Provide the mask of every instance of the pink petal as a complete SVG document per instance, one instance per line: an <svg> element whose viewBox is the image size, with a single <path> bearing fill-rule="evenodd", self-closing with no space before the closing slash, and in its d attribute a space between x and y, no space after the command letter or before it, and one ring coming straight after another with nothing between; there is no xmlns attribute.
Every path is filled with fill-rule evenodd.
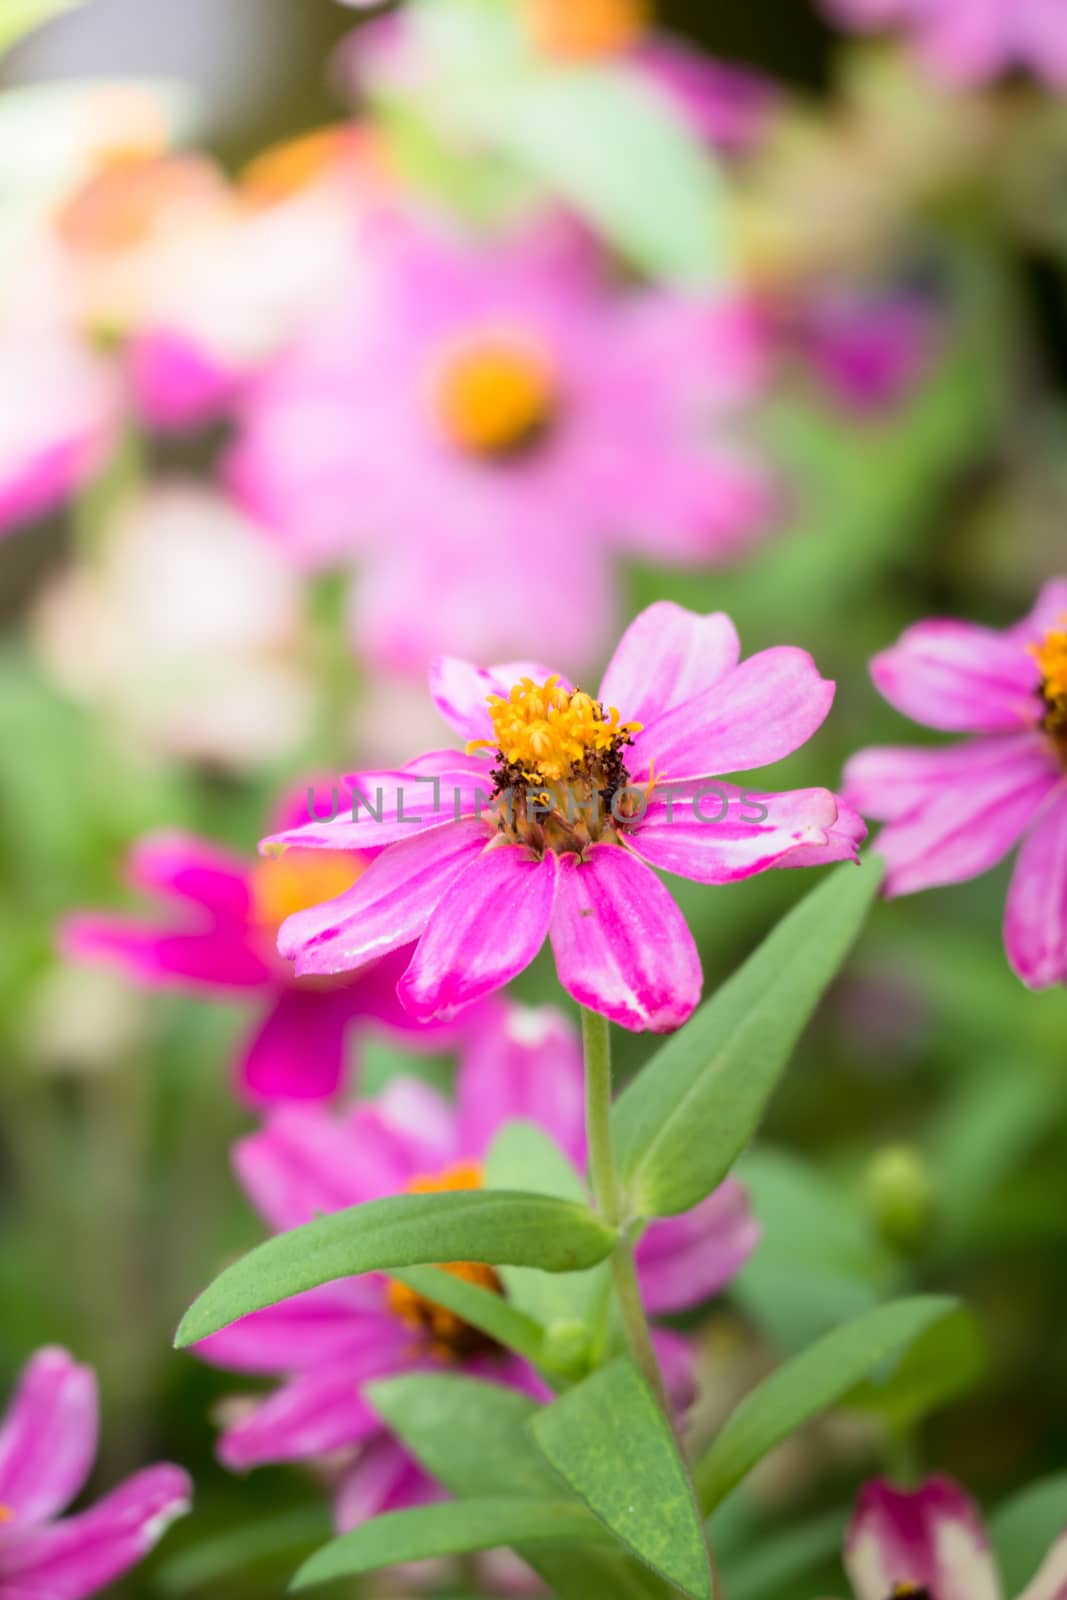
<svg viewBox="0 0 1067 1600"><path fill-rule="evenodd" d="M643 1301L652 1315L683 1311L713 1297L734 1277L754 1250L760 1238L761 1227L751 1213L747 1193L738 1182L729 1179L687 1214L653 1222L638 1243L636 1257Z"/></svg>
<svg viewBox="0 0 1067 1600"><path fill-rule="evenodd" d="M251 909L250 866L247 861L198 836L167 830L150 834L134 843L126 870L130 882L142 890L193 902L214 914L216 921L244 924Z"/></svg>
<svg viewBox="0 0 1067 1600"><path fill-rule="evenodd" d="M88 1510L66 1520L32 1532L22 1538L7 1531L0 1557L0 1594L39 1600L81 1600L104 1589L140 1560L153 1548L173 1520L188 1511L192 1486L188 1476L176 1466L159 1465L140 1472Z"/></svg>
<svg viewBox="0 0 1067 1600"><path fill-rule="evenodd" d="M579 1167L585 1159L583 1056L577 1031L569 1019L553 1007L530 1008L506 1002L490 1007L484 1019L473 1028L463 1050L456 1085L459 1125L457 1143L464 1156L483 1157L499 1129L509 1121L526 1120L543 1128Z"/></svg>
<svg viewBox="0 0 1067 1600"><path fill-rule="evenodd" d="M66 1351L56 1346L41 1348L24 1366L0 1430L0 1504L10 1508L19 1523L38 1523L60 1512L80 1491L92 1465L97 1443L98 1409L96 1378L90 1368L76 1364Z"/></svg>
<svg viewBox="0 0 1067 1600"><path fill-rule="evenodd" d="M1010 14L1003 0L967 0L966 5L932 6L921 20L917 42L923 58L933 73L953 84L967 86L979 84L1013 64ZM1015 4L1024 4L1026 0L1009 0Z"/></svg>
<svg viewBox="0 0 1067 1600"><path fill-rule="evenodd" d="M369 1109L361 1119L358 1138L352 1125L318 1106L291 1107L275 1112L260 1130L238 1141L232 1156L240 1181L255 1206L273 1228L284 1231L312 1220L316 1216L342 1209L399 1189L412 1174L404 1147L398 1149L394 1133L382 1128Z"/></svg>
<svg viewBox="0 0 1067 1600"><path fill-rule="evenodd" d="M261 989L273 982L273 972L250 942L230 928L183 932L159 930L131 918L96 913L78 913L66 918L59 931L59 947L69 959L119 965L131 980L153 988L174 986L223 991Z"/></svg>
<svg viewBox="0 0 1067 1600"><path fill-rule="evenodd" d="M390 1330L393 1320L375 1316L353 1299L348 1281L327 1284L245 1317L195 1346L196 1356L220 1368L256 1375L279 1375L357 1361L369 1344L381 1341L380 1322L388 1320Z"/></svg>
<svg viewBox="0 0 1067 1600"><path fill-rule="evenodd" d="M1040 989L1067 982L1067 780L1062 780L1020 850L1007 899L1004 931L1006 948L1012 968L1029 988Z"/></svg>
<svg viewBox="0 0 1067 1600"><path fill-rule="evenodd" d="M385 1194L404 1187L412 1177L441 1169L464 1158L467 1154L457 1139L457 1115L455 1105L426 1084L412 1077L400 1076L392 1079L376 1100L357 1103L348 1118L354 1148L359 1149L365 1180L375 1182L375 1194Z"/></svg>
<svg viewBox="0 0 1067 1600"><path fill-rule="evenodd" d="M1037 664L1016 639L988 628L946 620L919 623L905 631L896 645L872 659L870 670L877 689L895 708L923 725L946 731L989 733L1016 731L1039 722L1042 708L1035 692L1040 678Z"/></svg>
<svg viewBox="0 0 1067 1600"><path fill-rule="evenodd" d="M795 853L806 848L826 851L830 843L830 830L838 818L838 804L834 795L823 789L789 791L777 794L740 790L730 785L716 783L692 798L656 800L656 789L643 819L627 831L627 839L634 852L655 867L702 883L725 884L786 863ZM761 809L767 816L759 820Z"/></svg>
<svg viewBox="0 0 1067 1600"><path fill-rule="evenodd" d="M642 611L628 627L616 648L600 686L599 697L603 705L617 707L624 721L646 722L714 687L739 661L740 645L735 626L723 612L703 616L667 601L659 601Z"/></svg>
<svg viewBox="0 0 1067 1600"><path fill-rule="evenodd" d="M431 696L440 714L465 742L493 737L487 702L490 695L506 696L513 685L526 676L540 682L552 675L551 669L537 663L520 661L503 664L486 669L452 656L438 656L429 667L429 684Z"/></svg>
<svg viewBox="0 0 1067 1600"><path fill-rule="evenodd" d="M337 1090L343 1069L346 1033L352 1010L345 994L334 991L288 987L280 990L274 1004L257 1026L238 1064L238 1088L244 1098L254 1104L267 1105L283 1101L323 1100L332 1096Z"/></svg>
<svg viewBox="0 0 1067 1600"><path fill-rule="evenodd" d="M894 896L933 886L965 881L990 869L1009 851L1033 820L1060 777L1046 749L1036 740L1019 750L1015 761L975 773L967 787L937 788L928 800L900 820L889 824L878 837L877 849L887 862L886 892Z"/></svg>
<svg viewBox="0 0 1067 1600"><path fill-rule="evenodd" d="M834 697L834 684L822 678L809 654L793 647L774 647L748 658L708 691L648 722L644 731L636 737L630 771L637 777L653 770L663 781L752 770L783 758L805 743L824 721Z"/></svg>
<svg viewBox="0 0 1067 1600"><path fill-rule="evenodd" d="M858 850L867 837L868 829L861 816L837 796L837 817L827 831L826 845L801 845L774 863L776 868L794 869L833 864L842 861L858 862Z"/></svg>
<svg viewBox="0 0 1067 1600"><path fill-rule="evenodd" d="M560 857L559 889L550 935L560 981L569 994L581 1005L602 1013L630 1031L668 1032L685 1022L699 1000L702 983L700 962L693 939L678 907L654 873L629 851L611 843L593 844L581 862L573 854Z"/></svg>
<svg viewBox="0 0 1067 1600"><path fill-rule="evenodd" d="M695 1400L697 1392L697 1352L691 1337L667 1328L654 1328L652 1332L653 1345L671 1407L677 1418L682 1417Z"/></svg>
<svg viewBox="0 0 1067 1600"><path fill-rule="evenodd" d="M555 894L557 858L550 852L539 860L524 846L506 844L484 851L454 879L433 912L398 991L404 1005L420 1022L449 1017L505 985L533 960L547 936Z"/></svg>
<svg viewBox="0 0 1067 1600"><path fill-rule="evenodd" d="M1034 1577L1017 1600L1067 1600L1067 1530L1053 1544Z"/></svg>
<svg viewBox="0 0 1067 1600"><path fill-rule="evenodd" d="M1040 642L1049 631L1067 626L1067 578L1055 578L1045 584L1039 594L1032 611L1009 631L1011 637L1024 645Z"/></svg>
<svg viewBox="0 0 1067 1600"><path fill-rule="evenodd" d="M353 970L418 939L435 907L459 873L484 851L491 835L487 823L469 819L424 830L385 850L352 888L332 901L290 916L279 932L279 951L294 963L297 975L326 975Z"/></svg>
<svg viewBox="0 0 1067 1600"><path fill-rule="evenodd" d="M977 1511L963 1491L947 1477L928 1478L916 1492L898 1491L881 1479L867 1484L861 1494L846 1539L844 1562L857 1600L886 1600L903 1585L924 1589L938 1600L1000 1600L997 1576Z"/></svg>
<svg viewBox="0 0 1067 1600"><path fill-rule="evenodd" d="M384 1431L367 1443L360 1453L356 1464L346 1472L335 1501L334 1515L337 1532L343 1533L378 1515L427 1503L443 1498L443 1491L427 1475L400 1442Z"/></svg>
<svg viewBox="0 0 1067 1600"><path fill-rule="evenodd" d="M885 821L900 820L945 792L959 792L990 780L997 772L1017 771L1021 763L1029 763L1035 752L1046 750L1042 740L1029 731L1017 734L975 739L944 747L878 746L861 751L846 764L843 787L847 800L866 816ZM1045 754L1050 773L1055 770L1056 762L1050 751Z"/></svg>
<svg viewBox="0 0 1067 1600"><path fill-rule="evenodd" d="M344 1362L305 1372L288 1381L224 1432L218 1443L219 1459L232 1471L243 1471L260 1464L308 1459L334 1450L351 1447L372 1436L381 1425L361 1394L359 1384L404 1369L402 1326L397 1320L395 1340L376 1349L366 1364Z"/></svg>
<svg viewBox="0 0 1067 1600"><path fill-rule="evenodd" d="M450 751L433 754L414 766L423 768L357 773L347 779L352 797L334 819L305 823L276 834L263 841L264 848L293 847L346 851L371 850L409 839L415 832L488 811L494 787L486 762Z"/></svg>

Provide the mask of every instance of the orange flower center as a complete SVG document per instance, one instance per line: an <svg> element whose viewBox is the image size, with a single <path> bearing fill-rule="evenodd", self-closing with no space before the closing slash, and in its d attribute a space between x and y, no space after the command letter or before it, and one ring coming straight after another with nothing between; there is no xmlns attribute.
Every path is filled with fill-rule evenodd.
<svg viewBox="0 0 1067 1600"><path fill-rule="evenodd" d="M252 875L252 921L274 933L290 915L335 898L353 886L369 864L357 853L290 848L280 855L266 858L256 863Z"/></svg>
<svg viewBox="0 0 1067 1600"><path fill-rule="evenodd" d="M75 251L101 255L116 254L137 248L149 240L163 216L175 206L202 199L206 202L221 196L221 180L207 163L191 157L159 157L131 151L112 154L101 167L62 207L57 218L57 228L65 243Z"/></svg>
<svg viewBox="0 0 1067 1600"><path fill-rule="evenodd" d="M1067 762L1067 627L1051 629L1039 645L1030 648L1037 662L1042 676L1041 692L1046 708L1041 725L1051 736ZM1059 620L1067 625L1067 614Z"/></svg>
<svg viewBox="0 0 1067 1600"><path fill-rule="evenodd" d="M434 405L445 433L453 444L473 454L497 458L517 454L538 441L551 424L558 400L555 373L544 352L534 343L518 337L500 336L481 339L453 352L442 363L435 379Z"/></svg>
<svg viewBox="0 0 1067 1600"><path fill-rule="evenodd" d="M0 1525L4 1524L13 1520L15 1514L11 1507L4 1504L0 1504Z"/></svg>
<svg viewBox="0 0 1067 1600"><path fill-rule="evenodd" d="M245 198L254 205L270 206L296 196L323 176L357 161L361 152L362 142L358 131L345 123L321 127L297 137L274 143L247 164L240 175L240 185Z"/></svg>
<svg viewBox="0 0 1067 1600"><path fill-rule="evenodd" d="M420 1344L425 1343L436 1358L445 1362L452 1362L493 1347L491 1339L444 1307L391 1278L385 1294L389 1308L402 1322L420 1336ZM483 1187L483 1169L476 1163L463 1163L451 1167L438 1174L417 1176L406 1188L409 1193L432 1193L475 1190ZM493 1267L478 1263L457 1262L444 1264L441 1270L468 1283L495 1293L503 1293L500 1280Z"/></svg>
<svg viewBox="0 0 1067 1600"><path fill-rule="evenodd" d="M650 25L652 14L651 0L524 0L524 15L527 29L537 49L551 58L567 60L588 60L622 54L640 41Z"/></svg>

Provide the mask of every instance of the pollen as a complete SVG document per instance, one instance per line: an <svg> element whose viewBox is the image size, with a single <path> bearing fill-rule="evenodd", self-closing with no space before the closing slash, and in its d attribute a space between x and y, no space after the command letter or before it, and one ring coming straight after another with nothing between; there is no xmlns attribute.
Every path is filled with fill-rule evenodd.
<svg viewBox="0 0 1067 1600"><path fill-rule="evenodd" d="M652 11L650 0L524 0L526 26L536 47L544 54L558 60L594 60L621 54L639 42L649 27Z"/></svg>
<svg viewBox="0 0 1067 1600"><path fill-rule="evenodd" d="M447 1308L429 1299L396 1280L389 1280L386 1292L387 1307L408 1327L420 1336L420 1344L426 1344L437 1359L450 1362L492 1347L492 1341ZM409 1193L437 1193L480 1189L483 1185L483 1169L476 1163L462 1163L451 1167L438 1174L417 1176L408 1186ZM467 1283L497 1294L503 1292L500 1280L493 1267L478 1263L456 1262L442 1265L441 1270Z"/></svg>
<svg viewBox="0 0 1067 1600"><path fill-rule="evenodd" d="M496 336L473 342L453 352L441 363L435 382L435 408L446 436L454 445L475 455L498 458L519 453L539 441L551 424L557 408L557 380L551 361L535 342L512 336Z"/></svg>
<svg viewBox="0 0 1067 1600"><path fill-rule="evenodd" d="M282 854L258 861L252 873L252 921L265 928L275 930L291 915L339 896L356 883L369 863L357 853L289 848Z"/></svg>
<svg viewBox="0 0 1067 1600"><path fill-rule="evenodd" d="M1067 613L1058 620L1065 626L1049 631L1041 643L1031 648L1031 652L1037 661L1042 677L1042 692L1048 703L1067 698Z"/></svg>
<svg viewBox="0 0 1067 1600"><path fill-rule="evenodd" d="M467 751L488 746L499 750L504 763L531 782L557 783L582 769L590 757L605 755L625 743L642 727L638 722L623 723L616 707L605 708L585 691L568 689L553 675L541 685L526 677L512 687L507 697L489 695L488 705L495 738L474 742Z"/></svg>

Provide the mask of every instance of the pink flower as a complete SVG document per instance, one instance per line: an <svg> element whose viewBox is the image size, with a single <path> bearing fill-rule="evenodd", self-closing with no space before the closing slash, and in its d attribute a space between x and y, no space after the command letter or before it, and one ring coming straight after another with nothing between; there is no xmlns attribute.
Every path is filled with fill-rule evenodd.
<svg viewBox="0 0 1067 1600"><path fill-rule="evenodd" d="M367 228L361 259L367 281L324 313L319 325L251 391L228 472L238 497L300 560L319 565L361 557L363 570L353 609L354 638L374 663L388 669L422 669L434 653L473 648L486 656L535 644L587 661L596 656L613 615L610 552L621 548L672 562L701 562L734 556L768 526L776 499L763 465L729 433L728 423L762 383L766 341L749 307L609 286L600 253L558 222L512 241L478 245L394 217Z"/></svg>
<svg viewBox="0 0 1067 1600"><path fill-rule="evenodd" d="M886 1596L926 1594L939 1600L1001 1600L1002 1586L977 1509L964 1490L947 1477L930 1477L914 1492L899 1491L881 1479L865 1485L845 1540L844 1563L856 1600L886 1600ZM1067 1533L1065 1529L1018 1600L1060 1600L1067 1588Z"/></svg>
<svg viewBox="0 0 1067 1600"><path fill-rule="evenodd" d="M1057 579L1045 586L1031 615L1005 632L948 620L927 621L909 628L896 645L875 658L870 667L877 688L894 707L929 727L979 736L947 748L874 747L853 757L845 772L845 795L862 813L888 823L877 844L888 865L886 889L891 896L970 879L988 871L1023 839L1008 896L1004 933L1010 964L1029 987L1040 988L1067 981L1067 580Z"/></svg>
<svg viewBox="0 0 1067 1600"><path fill-rule="evenodd" d="M58 1515L83 1488L95 1455L98 1426L97 1384L92 1370L76 1364L64 1349L52 1347L40 1349L25 1366L0 1429L0 1600L81 1600L108 1587L151 1550L174 1519L188 1511L192 1485L186 1473L175 1466L160 1464L138 1473L89 1509L59 1521Z"/></svg>
<svg viewBox="0 0 1067 1600"><path fill-rule="evenodd" d="M710 884L733 882L772 867L810 865L853 857L865 831L858 817L823 788L758 796L706 776L764 766L796 750L821 726L835 692L803 650L767 649L739 665L740 640L724 613L700 616L663 601L637 616L615 651L595 700L539 666L518 662L484 670L454 658L440 659L431 670L431 694L444 718L467 742L467 754L446 749L421 758L400 772L364 774L353 779L373 811L280 833L272 845L329 848L387 847L351 892L287 920L279 944L301 974L323 975L355 969L416 939L418 944L398 988L404 1006L418 1019L448 1018L512 980L550 938L561 983L576 1001L633 1030L669 1031L684 1023L698 1001L703 977L693 938L654 868Z"/></svg>
<svg viewBox="0 0 1067 1600"><path fill-rule="evenodd" d="M245 1318L198 1346L198 1353L224 1368L283 1379L273 1395L242 1408L221 1439L220 1458L234 1471L279 1461L315 1461L336 1480L336 1519L342 1530L374 1514L431 1498L437 1492L399 1442L386 1430L363 1393L363 1386L385 1376L416 1370L454 1369L548 1395L534 1370L452 1315L377 1273L332 1283ZM405 1191L480 1187L482 1162L498 1129L515 1118L535 1122L577 1163L584 1159L582 1060L574 1029L560 1012L493 1006L461 1058L454 1105L415 1080L395 1080L380 1098L332 1116L320 1108L286 1108L235 1148L236 1169L250 1197L274 1230L288 1230L325 1213ZM692 1213L651 1225L637 1249L643 1295L652 1315L693 1307L718 1292L750 1255L760 1233L740 1185L728 1180ZM654 1339L675 1404L687 1404L693 1392L693 1351L687 1338L660 1328ZM462 1264L448 1268L485 1288L502 1289L493 1268Z"/></svg>
<svg viewBox="0 0 1067 1600"><path fill-rule="evenodd" d="M984 81L1014 67L1026 67L1057 89L1067 88L1067 14L1060 0L824 0L828 13L845 26L866 31L901 25L912 32L921 57L938 77L963 87Z"/></svg>
<svg viewBox="0 0 1067 1600"><path fill-rule="evenodd" d="M325 855L299 851L275 862L246 862L206 840L174 832L150 834L132 849L128 875L133 886L164 901L168 914L155 923L109 913L81 912L68 917L60 933L65 952L76 959L115 962L133 979L152 988L180 987L201 994L230 996L247 1004L254 1014L253 1028L240 1053L236 1083L244 1098L263 1103L324 1098L334 1094L343 1078L349 1029L363 1021L403 1029L410 1040L418 1032L396 1001L395 985L405 963L403 955L393 955L344 982L300 981L276 954L276 929L290 911L354 884L368 863L362 855Z"/></svg>
<svg viewBox="0 0 1067 1600"><path fill-rule="evenodd" d="M117 384L107 365L65 333L50 332L23 337L6 334L0 342L0 537L22 523L51 512L78 491L102 466L115 439L120 411Z"/></svg>
<svg viewBox="0 0 1067 1600"><path fill-rule="evenodd" d="M874 293L840 287L815 292L802 310L796 339L800 352L837 404L852 416L877 418L907 403L932 367L940 341L936 309L919 294L903 290Z"/></svg>

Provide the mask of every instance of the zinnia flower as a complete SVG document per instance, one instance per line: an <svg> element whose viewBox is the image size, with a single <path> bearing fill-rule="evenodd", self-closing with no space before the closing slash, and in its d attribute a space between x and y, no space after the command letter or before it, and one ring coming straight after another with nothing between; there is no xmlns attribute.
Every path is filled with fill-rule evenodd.
<svg viewBox="0 0 1067 1600"><path fill-rule="evenodd" d="M322 848L388 846L351 892L286 921L279 946L302 974L324 975L357 968L417 938L415 952L398 988L403 1003L417 1019L447 1018L505 984L532 961L549 936L561 983L576 1001L633 1030L667 1031L682 1025L698 1001L703 976L692 936L654 867L708 884L733 882L772 867L810 865L855 856L864 825L825 788L752 795L707 776L764 766L798 749L824 721L835 691L804 651L783 647L766 650L739 664L739 637L725 614L696 615L670 603L657 603L637 617L621 640L595 697L536 664L514 663L485 670L452 658L440 659L431 670L431 694L443 716L466 742L466 752L436 751L399 772L363 774L353 779L373 812L282 832L272 845Z"/></svg>
<svg viewBox="0 0 1067 1600"><path fill-rule="evenodd" d="M900 25L912 33L922 59L937 76L953 84L968 85L980 83L1014 67L1026 67L1057 89L1067 88L1067 14L1060 0L825 0L827 12L844 26L869 31Z"/></svg>
<svg viewBox="0 0 1067 1600"><path fill-rule="evenodd" d="M623 549L678 563L732 557L768 526L776 500L765 467L728 434L727 423L762 383L765 349L762 327L747 306L609 285L600 253L557 220L509 242L473 244L393 217L365 230L361 291L329 307L313 330L251 390L227 472L240 501L300 560L319 565L361 558L364 572L354 601L353 636L371 661L387 670L423 670L433 654L471 648L483 655L536 646L587 660L598 654L612 614L609 553Z"/></svg>
<svg viewBox="0 0 1067 1600"><path fill-rule="evenodd" d="M947 748L872 747L849 762L844 779L845 795L862 813L890 824L879 835L878 848L888 864L886 890L891 896L970 879L990 869L1023 839L1008 895L1004 930L1007 953L1014 970L1033 989L1067 981L1067 580L1057 579L1044 587L1030 616L1003 632L962 622L933 620L910 627L897 644L874 659L870 667L876 687L893 706L928 727L979 736Z"/></svg>
<svg viewBox="0 0 1067 1600"><path fill-rule="evenodd" d="M930 1477L915 1492L900 1491L881 1479L867 1484L862 1491L846 1539L843 1561L857 1600L885 1600L889 1597L929 1596L931 1600L1001 1600L1002 1586L979 1513L967 1494L948 1477ZM1065 1528L1017 1600L1060 1600L1067 1582L1067 1532Z"/></svg>
<svg viewBox="0 0 1067 1600"><path fill-rule="evenodd" d="M281 1386L267 1398L236 1407L219 1445L223 1464L237 1471L270 1462L305 1461L319 1465L336 1483L336 1520L342 1530L378 1513L434 1497L436 1490L402 1445L383 1427L362 1389L377 1378L418 1370L460 1370L548 1397L534 1369L443 1308L379 1273L330 1283L243 1319L197 1346L198 1353L222 1368L281 1377ZM483 1160L498 1129L516 1118L538 1124L578 1164L584 1158L582 1059L575 1031L563 1016L550 1008L530 1010L492 1006L461 1057L454 1105L415 1080L395 1079L381 1097L332 1116L321 1108L286 1108L235 1147L236 1169L248 1194L274 1230L287 1230L327 1213L395 1193L481 1188ZM759 1230L740 1185L729 1179L693 1212L651 1225L638 1246L637 1261L647 1310L658 1315L691 1307L711 1297L739 1270L757 1242ZM671 1398L680 1407L692 1398L694 1351L688 1338L662 1327L653 1334ZM484 1288L504 1292L496 1270L480 1264L455 1264L444 1269Z"/></svg>
<svg viewBox="0 0 1067 1600"><path fill-rule="evenodd" d="M26 1364L0 1428L0 1600L81 1600L106 1588L149 1553L173 1520L188 1510L192 1486L187 1474L175 1466L160 1464L137 1473L90 1508L59 1521L59 1514L83 1488L95 1456L98 1426L97 1384L92 1369L77 1365L64 1349L43 1347Z"/></svg>
<svg viewBox="0 0 1067 1600"><path fill-rule="evenodd" d="M147 835L132 848L127 874L133 886L164 901L167 911L156 923L111 913L81 912L68 917L61 930L61 945L71 958L114 962L133 979L152 988L179 987L199 994L227 996L246 1003L255 1016L251 1033L238 1054L237 1087L246 1098L262 1103L322 1098L334 1093L343 1077L351 1028L362 1021L402 1029L411 1043L419 1032L396 1001L395 984L406 963L403 954L393 956L346 981L327 983L297 979L276 951L277 928L289 913L351 886L367 867L367 856L297 851L277 861L247 862L204 839L172 831Z"/></svg>

